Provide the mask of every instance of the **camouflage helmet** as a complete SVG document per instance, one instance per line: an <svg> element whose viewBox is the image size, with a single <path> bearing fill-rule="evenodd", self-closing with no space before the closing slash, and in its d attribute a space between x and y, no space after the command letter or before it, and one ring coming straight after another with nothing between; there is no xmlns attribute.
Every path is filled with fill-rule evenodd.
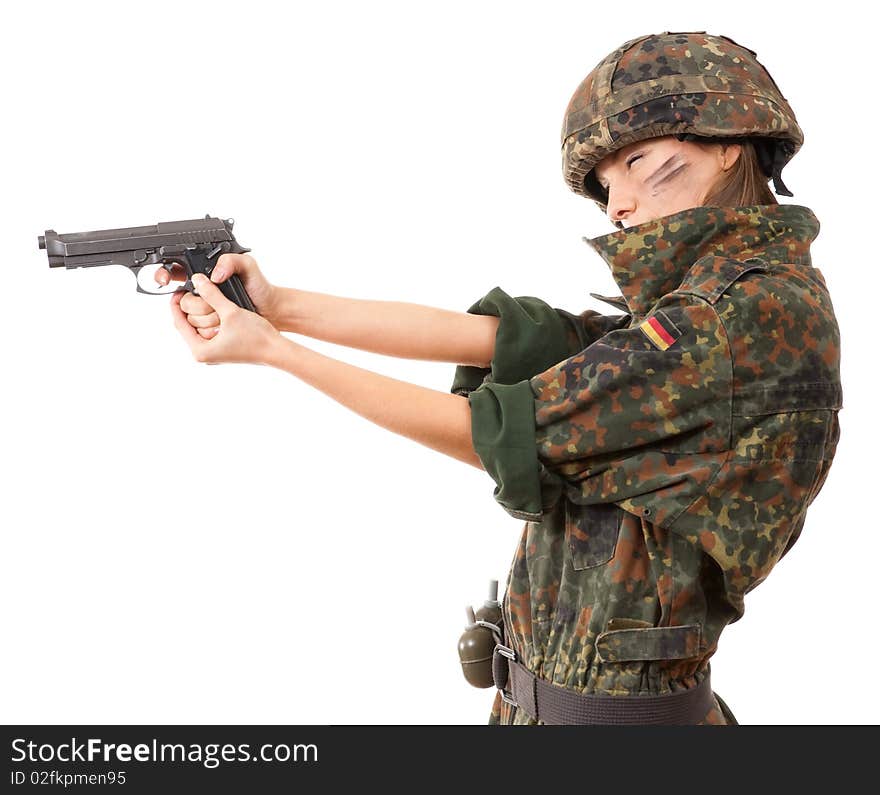
<svg viewBox="0 0 880 795"><path fill-rule="evenodd" d="M781 170L803 144L803 133L789 104L767 70L756 58L756 53L725 36L708 35L705 31L666 32L631 39L602 59L577 88L567 106L561 134L564 180L574 192L592 199L607 212L607 195L593 175L593 168L604 157L632 143L654 137L674 135L681 140L715 141L746 137L754 143L763 172L773 180L775 193L792 196L781 180Z"/></svg>

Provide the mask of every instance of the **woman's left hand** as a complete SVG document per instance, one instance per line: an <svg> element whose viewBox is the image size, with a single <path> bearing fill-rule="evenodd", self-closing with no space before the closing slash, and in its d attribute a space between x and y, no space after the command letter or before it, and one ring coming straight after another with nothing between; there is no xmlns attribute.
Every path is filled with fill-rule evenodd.
<svg viewBox="0 0 880 795"><path fill-rule="evenodd" d="M219 331L210 339L204 339L188 321L187 316L179 306L183 291L172 295L171 306L175 326L187 343L196 361L209 364L234 363L268 364L270 353L282 337L270 322L255 312L244 309L227 299L216 285L201 274L197 274L192 280L200 297L216 311L220 320Z"/></svg>

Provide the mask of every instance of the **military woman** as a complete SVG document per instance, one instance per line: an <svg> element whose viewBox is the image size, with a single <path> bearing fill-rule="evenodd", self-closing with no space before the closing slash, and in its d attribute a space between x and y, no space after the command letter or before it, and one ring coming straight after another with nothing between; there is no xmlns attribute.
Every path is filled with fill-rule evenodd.
<svg viewBox="0 0 880 795"><path fill-rule="evenodd" d="M250 255L223 255L209 280L196 283L199 296L179 292L172 297L173 320L198 362L256 362L283 369L380 426L486 471L495 483L494 498L508 514L525 522L503 598L503 641L495 649L496 696L489 723L660 723L733 724L736 718L711 687L709 662L724 627L743 616L745 594L761 583L801 534L807 509L825 482L839 437L838 412L842 404L839 331L825 281L809 254L820 225L807 206L778 204L767 183L789 197L780 173L804 139L790 106L754 52L725 37L698 32L649 34L626 42L600 61L577 88L566 110L561 139L564 178L571 189L595 202L618 230L586 242L606 260L621 296L594 296L614 306L614 314L568 312L531 297L512 297L497 286L462 313L409 304L349 299L270 285ZM281 335L284 330L387 355L458 364L450 395L397 380L327 357ZM259 315L241 310L224 298L215 283L239 273Z"/></svg>

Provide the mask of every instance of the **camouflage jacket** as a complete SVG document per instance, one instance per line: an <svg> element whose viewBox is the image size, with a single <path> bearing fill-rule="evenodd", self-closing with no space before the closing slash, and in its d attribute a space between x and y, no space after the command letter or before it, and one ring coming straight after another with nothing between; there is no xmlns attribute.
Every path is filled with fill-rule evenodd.
<svg viewBox="0 0 880 795"><path fill-rule="evenodd" d="M512 516L527 521L507 581L503 610L508 641L527 668L548 681L580 691L613 694L662 693L698 684L707 673L722 629L743 615L745 594L762 582L801 534L806 510L824 484L839 438L838 410L842 407L839 330L824 277L812 264L809 248L820 227L811 209L796 205L763 205L737 208L696 207L586 241L606 260L623 295L607 299L623 313L604 315L589 309L575 316L532 297L511 298L497 286L467 311L500 317L491 367L458 366L451 392L469 397L474 448L495 483L494 498ZM498 692L489 722L533 723L526 714L501 701ZM706 724L727 722L720 709L706 716Z"/></svg>

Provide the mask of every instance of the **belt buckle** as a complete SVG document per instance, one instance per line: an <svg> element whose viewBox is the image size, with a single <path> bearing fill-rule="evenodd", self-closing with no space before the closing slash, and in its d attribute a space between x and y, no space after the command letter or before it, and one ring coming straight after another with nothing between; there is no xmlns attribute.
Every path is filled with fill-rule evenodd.
<svg viewBox="0 0 880 795"><path fill-rule="evenodd" d="M519 707L518 703L513 699L511 691L505 689L501 680L501 675L497 673L499 666L496 665L497 655L504 656L507 660L516 661L516 652L511 648L499 643L497 643L493 651L493 677L496 679L495 683L501 694L502 701L503 701L514 707ZM507 673L505 679L509 679L509 665L505 663L504 668Z"/></svg>

